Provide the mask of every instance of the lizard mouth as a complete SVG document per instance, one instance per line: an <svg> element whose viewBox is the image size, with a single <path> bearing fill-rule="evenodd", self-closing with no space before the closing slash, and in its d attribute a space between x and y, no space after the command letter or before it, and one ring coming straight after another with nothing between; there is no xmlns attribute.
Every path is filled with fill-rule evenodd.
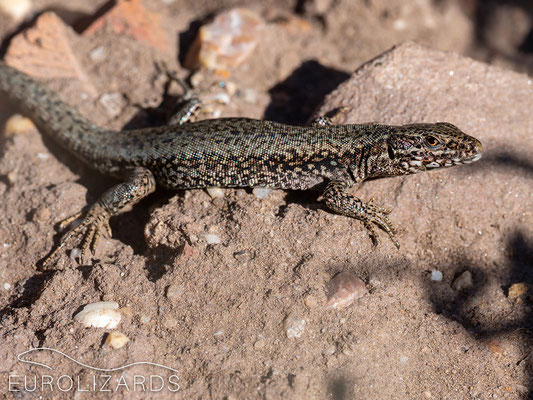
<svg viewBox="0 0 533 400"><path fill-rule="evenodd" d="M477 153L477 154L464 158L455 158L438 160L434 160L423 164L426 169L430 169L448 167L465 164L469 164L478 160L482 158L482 153ZM419 160L415 160L408 163L411 168L421 167L422 162Z"/></svg>
<svg viewBox="0 0 533 400"><path fill-rule="evenodd" d="M463 162L460 163L465 164L471 163L477 161L482 158L482 153L479 153L463 160L461 161Z"/></svg>

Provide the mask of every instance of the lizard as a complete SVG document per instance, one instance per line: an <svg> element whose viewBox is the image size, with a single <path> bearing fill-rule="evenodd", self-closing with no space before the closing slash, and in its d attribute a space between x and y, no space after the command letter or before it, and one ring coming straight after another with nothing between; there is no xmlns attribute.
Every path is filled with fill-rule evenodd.
<svg viewBox="0 0 533 400"><path fill-rule="evenodd" d="M57 94L30 76L0 61L0 91L34 121L37 128L94 170L117 179L118 183L102 194L96 203L61 222L59 228L65 232L56 247L43 261L44 266L74 237L81 235L81 261L89 248L93 256L101 231L111 236L109 219L149 195L158 187L177 190L216 187L234 188L263 187L288 190L321 190L320 199L331 212L361 220L375 246L379 243L376 227L386 232L396 247L400 247L394 226L388 216L391 211L374 203L374 199L365 202L348 192L351 187L368 179L405 175L474 162L482 157L482 143L448 122L406 124L396 126L373 123L361 124L334 124L332 118L318 117L308 126L293 126L270 121L245 118L222 118L191 121L191 116L200 106L199 98L186 94L186 102L173 119L174 123L160 127L113 131L94 124L61 100Z"/></svg>

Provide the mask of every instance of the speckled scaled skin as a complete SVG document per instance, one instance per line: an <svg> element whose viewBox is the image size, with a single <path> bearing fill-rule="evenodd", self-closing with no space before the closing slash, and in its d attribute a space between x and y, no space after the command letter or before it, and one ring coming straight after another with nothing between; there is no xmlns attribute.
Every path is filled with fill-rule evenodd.
<svg viewBox="0 0 533 400"><path fill-rule="evenodd" d="M478 140L465 134L452 124L445 123L392 126L373 124L334 125L329 118L319 118L309 127L291 126L273 122L241 118L218 119L187 122L193 106L184 108L180 113L179 124L155 128L115 132L96 126L60 100L56 94L30 77L0 62L0 90L22 109L36 124L38 128L88 165L104 174L118 178L121 182L104 193L98 201L84 213L79 213L65 221L64 226L83 215L81 224L67 232L47 261L76 233L85 232L82 248L82 255L89 246L93 250L102 228L110 234L108 219L128 205L135 203L155 190L156 186L174 189L184 189L214 187L246 187L263 186L285 189L317 189L323 191L321 198L327 207L335 212L361 220L369 230L372 240L377 243L376 225L385 231L399 248L394 229L387 216L389 211L369 202L364 202L347 193L346 189L366 179L408 174L475 161L481 157L482 145Z"/></svg>

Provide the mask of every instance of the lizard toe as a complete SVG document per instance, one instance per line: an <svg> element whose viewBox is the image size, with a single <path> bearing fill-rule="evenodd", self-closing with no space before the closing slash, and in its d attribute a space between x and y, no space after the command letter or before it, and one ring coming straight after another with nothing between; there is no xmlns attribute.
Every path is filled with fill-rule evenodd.
<svg viewBox="0 0 533 400"><path fill-rule="evenodd" d="M43 262L43 266L47 266L50 262L58 253L61 249L65 248L72 238L82 234L80 259L83 263L88 249L94 255L99 237L103 229L111 237L111 229L109 225L109 216L102 207L96 204L88 210L78 225L68 228L71 224L82 216L82 212L76 214L64 220L60 223L60 227L67 228L67 230L62 237L57 246Z"/></svg>

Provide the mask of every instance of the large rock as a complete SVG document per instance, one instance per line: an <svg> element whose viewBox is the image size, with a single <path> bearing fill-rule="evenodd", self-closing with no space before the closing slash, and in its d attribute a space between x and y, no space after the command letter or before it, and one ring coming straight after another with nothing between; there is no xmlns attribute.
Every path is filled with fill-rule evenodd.
<svg viewBox="0 0 533 400"><path fill-rule="evenodd" d="M349 106L350 110L343 115L343 123L376 122L388 124L447 121L480 140L484 147L484 158L475 164L399 178L384 179L366 184L357 194L364 198L374 196L383 204L394 208L391 218L400 228L399 240L403 246L401 252L416 255L431 253L434 261L446 259L455 253L462 253L482 263L502 262L506 256L502 251L510 237L520 229L526 235L533 232L533 204L531 175L533 165L530 160L533 149L532 131L533 127L533 79L527 76L503 70L454 54L422 47L411 42L394 48L359 68L352 77L328 96L316 114L321 115L340 106Z"/></svg>

